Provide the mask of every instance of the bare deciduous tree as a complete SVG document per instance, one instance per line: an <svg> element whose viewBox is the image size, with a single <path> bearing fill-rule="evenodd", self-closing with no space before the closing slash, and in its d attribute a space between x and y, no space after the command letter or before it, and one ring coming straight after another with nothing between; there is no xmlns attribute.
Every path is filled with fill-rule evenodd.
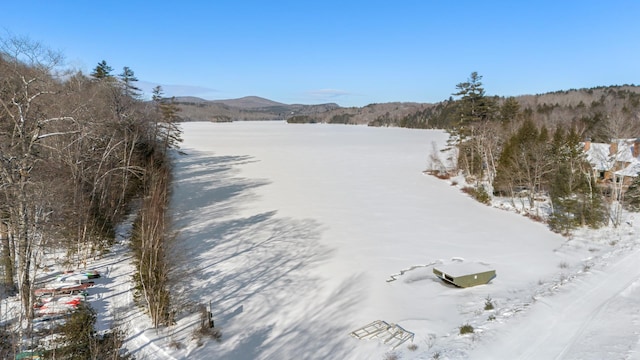
<svg viewBox="0 0 640 360"><path fill-rule="evenodd" d="M2 40L0 51L4 55L0 59L0 73L2 77L0 103L2 122L2 129L0 133L0 177L5 185L5 193L10 202L8 208L12 233L16 242L17 272L17 280L24 312L27 318L31 318L32 306L31 292L34 279L34 255L36 254L39 229L43 221L42 216L47 213L46 204L37 197L32 195L31 189L41 180L33 176L42 160L40 142L49 137L64 134L64 132L48 131L55 123L74 120L55 112L51 105L51 96L59 91L59 84L52 75L52 71L61 63L61 55L27 39L10 38Z"/></svg>

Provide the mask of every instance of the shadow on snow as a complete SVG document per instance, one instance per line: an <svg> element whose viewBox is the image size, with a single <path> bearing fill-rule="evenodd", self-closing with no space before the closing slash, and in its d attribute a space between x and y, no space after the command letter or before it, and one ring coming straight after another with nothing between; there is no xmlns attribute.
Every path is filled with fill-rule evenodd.
<svg viewBox="0 0 640 360"><path fill-rule="evenodd" d="M172 275L176 281L172 291L181 302L180 307L185 311L179 315L179 321L198 324L199 318L194 305L203 304L210 308L217 327L222 328L223 340L221 344L210 342L206 346L191 350L189 356L204 356L214 351L222 358L238 359L274 357L279 358L348 355L348 348L343 340L334 341L336 337L347 339L348 329L334 319L347 317L357 302L355 295L359 282L356 277L348 278L329 296L316 290L322 286L323 279L312 271L317 265L328 259L334 251L320 243L323 225L313 219L278 218L276 210L255 213L247 216L252 201L256 200L255 189L269 184L269 181L240 178L238 166L256 161L246 156L213 156L193 152L177 159L175 173L181 177L175 181L172 209L175 229L180 231L173 252L180 269ZM308 341L317 336L333 339L322 346L316 341ZM301 303L307 304L305 313L290 313L288 309L299 309Z"/></svg>

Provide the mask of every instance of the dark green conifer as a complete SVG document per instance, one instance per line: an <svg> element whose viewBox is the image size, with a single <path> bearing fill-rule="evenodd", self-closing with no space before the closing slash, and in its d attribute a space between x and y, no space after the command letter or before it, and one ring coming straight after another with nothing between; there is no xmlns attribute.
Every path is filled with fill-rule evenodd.
<svg viewBox="0 0 640 360"><path fill-rule="evenodd" d="M133 84L139 80L135 75L133 70L126 66L125 66L122 73L118 75L122 83L123 87L124 95L129 96L137 99L140 95L141 89L137 87Z"/></svg>
<svg viewBox="0 0 640 360"><path fill-rule="evenodd" d="M114 76L110 74L113 70L107 63L105 60L102 60L94 69L90 75L96 79L102 79L111 78Z"/></svg>

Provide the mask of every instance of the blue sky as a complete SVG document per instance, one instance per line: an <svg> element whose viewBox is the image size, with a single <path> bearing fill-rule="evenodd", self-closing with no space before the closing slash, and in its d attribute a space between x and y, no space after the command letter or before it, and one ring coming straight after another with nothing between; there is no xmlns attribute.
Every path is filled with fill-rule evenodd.
<svg viewBox="0 0 640 360"><path fill-rule="evenodd" d="M640 84L640 1L450 1L442 0L388 1L368 0L278 1L110 1L11 1L3 5L0 14L0 36L26 36L64 54L69 66L88 73L103 59L119 73L125 65L134 70L144 89L160 84L169 96L193 95L208 99L226 99L254 95L285 103L313 104L335 102L343 106L357 106L392 101L437 102L448 98L455 90L455 85L466 80L471 72L476 71L482 76L487 95L509 96L604 85Z"/></svg>

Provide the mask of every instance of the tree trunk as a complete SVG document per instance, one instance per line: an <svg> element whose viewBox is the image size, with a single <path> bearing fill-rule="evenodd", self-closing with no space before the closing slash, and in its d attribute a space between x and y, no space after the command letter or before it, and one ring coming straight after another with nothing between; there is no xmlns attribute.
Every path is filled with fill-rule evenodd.
<svg viewBox="0 0 640 360"><path fill-rule="evenodd" d="M14 262L13 260L10 242L9 229L8 225L4 221L0 221L0 242L2 261L2 266L4 269L4 275L3 282L5 290L11 293L15 290L14 267Z"/></svg>
<svg viewBox="0 0 640 360"><path fill-rule="evenodd" d="M30 222L26 205L24 201L20 202L18 226L18 265L19 287L21 301L24 313L27 319L31 319L33 312L31 299L32 285L30 276L32 255L32 245L28 230Z"/></svg>

